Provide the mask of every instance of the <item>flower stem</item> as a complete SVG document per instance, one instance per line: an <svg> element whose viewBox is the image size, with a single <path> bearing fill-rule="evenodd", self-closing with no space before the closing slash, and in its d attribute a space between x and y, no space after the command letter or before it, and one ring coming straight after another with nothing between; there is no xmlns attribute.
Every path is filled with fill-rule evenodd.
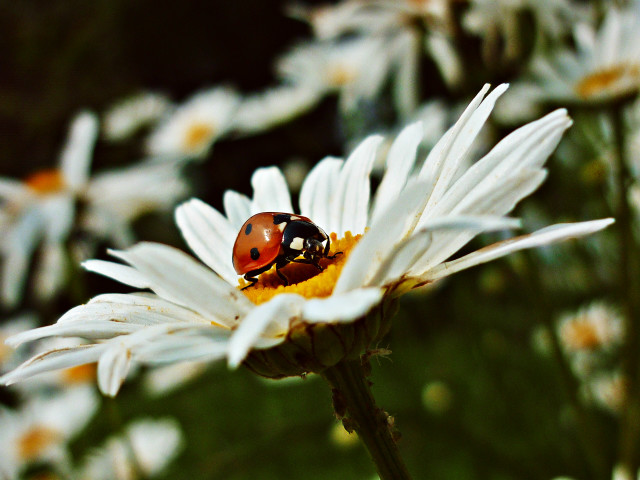
<svg viewBox="0 0 640 480"><path fill-rule="evenodd" d="M321 374L328 382L332 388L335 413L349 432L355 430L368 452L381 480L407 480L411 478L403 461L396 443L397 433L393 428L392 418L386 412L375 405L375 401L365 371L369 364L356 360L344 360L326 370Z"/></svg>
<svg viewBox="0 0 640 480"><path fill-rule="evenodd" d="M616 220L619 237L620 273L620 291L622 295L625 314L625 344L623 352L623 370L628 381L626 395L620 420L620 429L618 451L618 467L630 478L634 478L639 465L638 450L638 443L640 439L640 403L637 398L640 389L638 363L640 355L640 302L638 281L640 277L640 269L638 263L637 247L634 245L631 207L629 203L629 191L632 181L626 157L625 129L623 103L619 103L611 107L610 114L613 126L616 175Z"/></svg>

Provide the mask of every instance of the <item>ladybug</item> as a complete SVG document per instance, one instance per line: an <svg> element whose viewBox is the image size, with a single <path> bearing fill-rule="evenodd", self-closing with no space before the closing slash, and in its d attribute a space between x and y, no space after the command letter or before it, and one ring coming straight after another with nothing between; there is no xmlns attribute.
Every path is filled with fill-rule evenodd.
<svg viewBox="0 0 640 480"><path fill-rule="evenodd" d="M244 279L251 283L243 288L244 289L254 285L257 281L256 276L268 270L275 264L277 273L285 285L289 284L288 280L279 269L291 262L309 264L322 271L323 267L318 263L321 258L333 259L342 252L329 256L330 246L330 240L328 235L308 218L300 215L276 212L262 212L252 216L242 225L234 244L232 257L235 270L240 275L244 275Z"/></svg>

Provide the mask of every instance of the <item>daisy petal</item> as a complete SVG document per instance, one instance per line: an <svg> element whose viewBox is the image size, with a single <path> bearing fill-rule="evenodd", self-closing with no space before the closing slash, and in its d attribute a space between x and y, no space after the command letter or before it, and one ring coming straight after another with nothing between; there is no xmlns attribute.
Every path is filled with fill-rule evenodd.
<svg viewBox="0 0 640 480"><path fill-rule="evenodd" d="M386 166L386 171L377 190L370 223L375 223L384 210L391 202L395 200L406 184L410 173L415 163L416 157L417 149L423 137L423 127L421 122L416 122L403 129L391 146L387 159Z"/></svg>
<svg viewBox="0 0 640 480"><path fill-rule="evenodd" d="M175 214L176 221L185 240L193 252L207 265L231 285L237 285L238 276L232 266L232 251L237 232L227 219L214 208L197 199L192 199L177 207Z"/></svg>
<svg viewBox="0 0 640 480"><path fill-rule="evenodd" d="M23 343L54 336L67 337L80 337L88 339L103 339L131 333L137 331L145 325L140 324L117 322L101 319L97 320L93 320L86 322L75 322L60 324L59 323L26 331L8 338L6 341L7 345L17 346Z"/></svg>
<svg viewBox="0 0 640 480"><path fill-rule="evenodd" d="M334 294L326 298L315 298L305 302L303 310L303 317L306 322L311 323L349 323L363 316L367 313L376 305L380 302L384 294L384 290L377 288L361 288L341 294Z"/></svg>
<svg viewBox="0 0 640 480"><path fill-rule="evenodd" d="M397 280L403 276L412 276L412 269L418 261L432 245L433 238L438 231L449 230L466 232L471 229L471 235L475 235L480 232L484 232L516 228L520 228L521 222L517 219L487 216L451 216L433 219L418 232L414 232L410 238L404 240L394 248L393 252L380 267L372 280L370 285L383 286Z"/></svg>
<svg viewBox="0 0 640 480"><path fill-rule="evenodd" d="M267 212L271 211L276 212L293 213L293 209L289 190L284 176L278 167L274 167L258 168L252 175L251 182L254 192L252 204L252 213Z"/></svg>
<svg viewBox="0 0 640 480"><path fill-rule="evenodd" d="M97 377L99 387L102 393L112 397L116 395L119 389L129 372L131 365L131 354L128 348L123 345L119 345L116 347L112 346L101 356L98 362Z"/></svg>
<svg viewBox="0 0 640 480"><path fill-rule="evenodd" d="M250 301L236 289L232 287L192 258L178 249L164 245L144 242L124 251L110 251L111 254L125 261L138 270L146 279L153 291L163 298L193 310L206 317L219 320L227 326L233 326L240 316L244 315L251 307Z"/></svg>
<svg viewBox="0 0 640 480"><path fill-rule="evenodd" d="M368 216L370 192L370 182L369 177L375 158L376 150L383 140L382 136L372 135L360 143L344 164L332 200L332 209L341 213L336 228L332 230L341 238L347 230L354 234L363 234L368 222Z"/></svg>
<svg viewBox="0 0 640 480"><path fill-rule="evenodd" d="M60 318L57 323L73 322L79 320L86 323L90 319L105 319L112 320L122 323L128 323L144 325L152 325L157 323L182 322L209 325L213 324L212 318L206 318L191 310L165 300L153 294L140 293L133 294L105 294L94 297L86 304L71 309Z"/></svg>
<svg viewBox="0 0 640 480"><path fill-rule="evenodd" d="M227 356L229 331L215 331L210 328L199 330L185 325L183 330L176 329L171 336L161 336L148 343L141 345L135 352L137 360L148 364L164 364L189 361L213 361L221 359Z"/></svg>
<svg viewBox="0 0 640 480"><path fill-rule="evenodd" d="M432 281L452 274L479 264L485 263L519 250L533 248L568 239L590 234L603 229L612 224L614 220L610 218L592 221L569 224L557 224L532 233L500 242L477 251L452 261L443 263L435 267L422 276L423 281Z"/></svg>
<svg viewBox="0 0 640 480"><path fill-rule="evenodd" d="M308 174L301 188L299 200L301 214L311 219L318 225L329 232L337 231L338 226L334 220L335 215L332 215L331 202L334 186L337 185L341 169L344 163L342 159L331 157L326 157L315 166Z"/></svg>
<svg viewBox="0 0 640 480"><path fill-rule="evenodd" d="M83 112L76 117L72 124L68 140L61 155L61 170L68 185L73 189L77 189L83 186L87 182L89 174L90 164L92 157L92 153L98 133L98 120L95 114L88 112Z"/></svg>
<svg viewBox="0 0 640 480"><path fill-rule="evenodd" d="M497 99L509 86L505 84L499 86L483 100L484 96L490 87L486 84L465 110L457 122L434 147L428 156L420 173L420 178L428 181L434 185L430 196L427 208L437 203L444 194L458 173L474 140L488 117Z"/></svg>
<svg viewBox="0 0 640 480"><path fill-rule="evenodd" d="M150 286L144 277L135 269L128 266L107 261L91 259L81 263L82 267L87 270L113 279L123 284L142 289L150 288Z"/></svg>
<svg viewBox="0 0 640 480"><path fill-rule="evenodd" d="M303 297L296 294L281 294L264 304L255 307L242 321L234 332L229 343L228 364L230 368L236 368L244 359L250 350L257 344L259 339L268 329L272 329L270 337L274 338L274 345L284 340L288 328L289 320L299 316L305 301Z"/></svg>
<svg viewBox="0 0 640 480"><path fill-rule="evenodd" d="M28 189L23 182L17 180L6 178L0 178L0 199L13 199L21 197L29 194Z"/></svg>
<svg viewBox="0 0 640 480"><path fill-rule="evenodd" d="M93 345L83 345L71 348L65 348L48 351L34 357L24 363L14 370L0 377L0 384L9 385L41 373L97 362L102 353L107 349L108 345L104 344L95 344Z"/></svg>
<svg viewBox="0 0 640 480"><path fill-rule="evenodd" d="M232 190L228 190L224 192L223 203L226 216L230 224L235 230L239 230L244 223L251 215L251 201L247 196Z"/></svg>
<svg viewBox="0 0 640 480"><path fill-rule="evenodd" d="M344 293L359 287L367 285L379 267L392 252L397 244L413 230L421 214L426 201L424 194L425 183L414 183L403 192L384 212L358 243L350 255L342 271L334 290L334 294Z"/></svg>

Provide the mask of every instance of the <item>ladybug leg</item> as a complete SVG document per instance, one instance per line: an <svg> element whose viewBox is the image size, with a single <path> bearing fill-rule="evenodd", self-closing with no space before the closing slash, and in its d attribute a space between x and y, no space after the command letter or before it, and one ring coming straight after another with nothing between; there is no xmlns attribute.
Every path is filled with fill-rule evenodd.
<svg viewBox="0 0 640 480"><path fill-rule="evenodd" d="M257 283L258 279L256 277L262 273L266 272L268 270L272 267L273 263L270 263L264 267L250 271L245 274L243 278L251 283L240 290L243 290L253 286Z"/></svg>
<svg viewBox="0 0 640 480"><path fill-rule="evenodd" d="M255 285L257 283L258 279L252 276L250 276L254 274L253 272L248 272L250 273L245 274L243 278L247 281L251 283L250 284L243 287L241 290L244 290Z"/></svg>
<svg viewBox="0 0 640 480"><path fill-rule="evenodd" d="M330 259L334 259L338 256L337 255L343 254L343 252L336 252L335 254L330 256L328 255L325 256L325 258Z"/></svg>
<svg viewBox="0 0 640 480"><path fill-rule="evenodd" d="M285 258L276 262L276 272L279 277L283 282L285 287L289 285L289 283L287 278L279 269L281 268L288 264L291 261Z"/></svg>
<svg viewBox="0 0 640 480"><path fill-rule="evenodd" d="M323 267L318 263L318 259L314 258L314 259L301 258L303 259L294 259L290 261L294 263L308 264L313 265L321 271L323 270Z"/></svg>

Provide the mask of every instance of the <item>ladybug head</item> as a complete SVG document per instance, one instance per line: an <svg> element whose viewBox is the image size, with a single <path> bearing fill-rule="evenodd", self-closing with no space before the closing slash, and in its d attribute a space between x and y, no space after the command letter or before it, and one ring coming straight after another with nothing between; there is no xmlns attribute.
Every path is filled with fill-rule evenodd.
<svg viewBox="0 0 640 480"><path fill-rule="evenodd" d="M310 257L314 257L318 256L322 257L327 256L330 247L328 238L322 241L318 239L314 238L305 238L304 245L305 251Z"/></svg>

